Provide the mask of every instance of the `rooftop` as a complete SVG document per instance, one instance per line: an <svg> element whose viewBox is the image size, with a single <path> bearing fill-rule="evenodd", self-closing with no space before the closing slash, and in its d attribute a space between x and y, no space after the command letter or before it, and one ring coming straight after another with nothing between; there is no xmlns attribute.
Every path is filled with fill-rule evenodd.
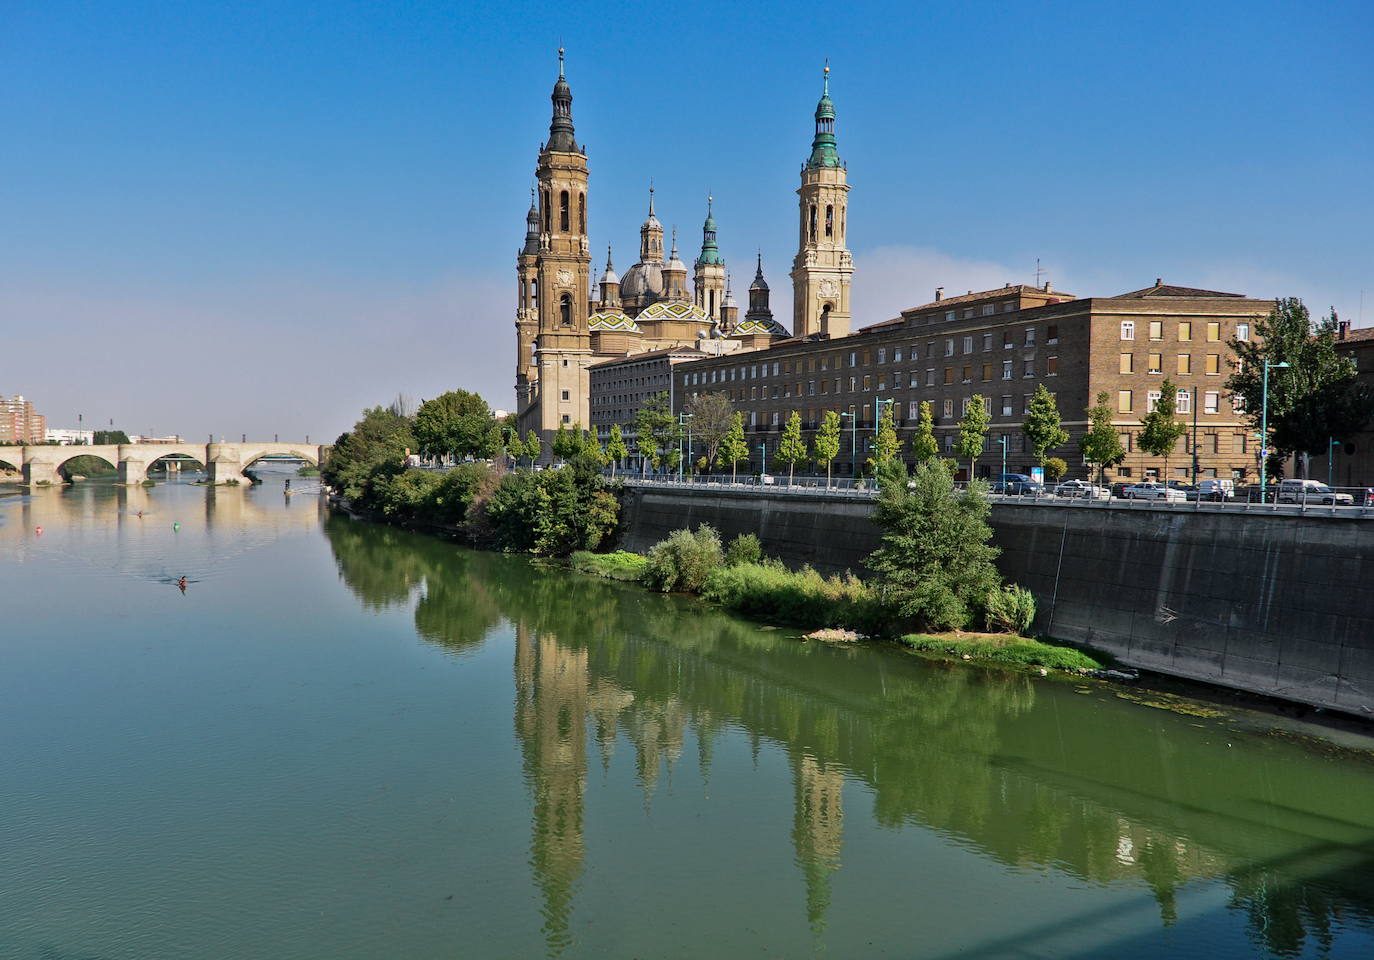
<svg viewBox="0 0 1374 960"><path fill-rule="evenodd" d="M1116 296L1107 299L1185 298L1231 298L1244 299L1245 295L1241 294L1186 287L1164 284L1161 278L1157 278L1154 285L1150 287Z"/></svg>

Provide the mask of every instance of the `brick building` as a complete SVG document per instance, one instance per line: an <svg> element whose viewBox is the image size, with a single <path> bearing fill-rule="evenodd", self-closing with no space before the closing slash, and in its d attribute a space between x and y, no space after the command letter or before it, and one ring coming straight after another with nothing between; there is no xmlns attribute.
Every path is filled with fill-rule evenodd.
<svg viewBox="0 0 1374 960"><path fill-rule="evenodd" d="M980 475L1000 472L1001 438L1007 437L1007 470L1024 473L1034 464L1020 428L1031 396L1042 382L1055 396L1070 442L1050 452L1069 462L1069 477L1087 474L1076 444L1087 428L1086 411L1101 391L1108 394L1128 457L1111 475L1131 479L1163 475L1165 461L1142 454L1136 441L1142 416L1150 409L1166 376L1179 386L1179 419L1196 426L1180 442L1168 466L1174 478L1189 477L1195 431L1200 476L1244 477L1256 474L1255 446L1223 386L1231 366L1230 337L1249 338L1256 320L1268 314L1273 301L1157 283L1150 287L1113 297L1078 298L1043 287L1016 285L949 298L937 291L935 300L840 340L781 340L765 350L680 362L673 367L675 411L695 393L724 391L745 415L752 452L765 444L771 456L791 411L799 410L808 443L826 410L841 412L845 431L834 472L844 476L869 456L879 405L891 402L902 439L908 439L923 401L931 401L941 451L952 451L963 411L972 396L981 395L991 418Z"/></svg>
<svg viewBox="0 0 1374 960"><path fill-rule="evenodd" d="M31 401L27 401L22 395L6 399L0 396L0 443L11 444L41 444L45 442L47 430L45 416L37 413Z"/></svg>
<svg viewBox="0 0 1374 960"><path fill-rule="evenodd" d="M671 400L676 388L671 372L673 367L684 362L700 359L708 355L692 347L671 347L603 361L589 366L590 428L596 432L602 445L606 445L612 425L617 424L621 426L623 440L630 451L628 466L639 468L639 455L635 446L637 435L636 417L640 407L659 393L668 393Z"/></svg>

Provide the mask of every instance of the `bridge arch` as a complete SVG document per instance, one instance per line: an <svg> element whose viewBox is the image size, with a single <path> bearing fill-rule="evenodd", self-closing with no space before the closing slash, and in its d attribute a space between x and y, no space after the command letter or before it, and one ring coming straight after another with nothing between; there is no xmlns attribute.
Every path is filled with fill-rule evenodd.
<svg viewBox="0 0 1374 960"><path fill-rule="evenodd" d="M178 455L191 458L203 466L207 466L206 459L207 453L205 444L126 444L120 446L120 481L127 484L140 483L147 479L147 471L157 461L169 456Z"/></svg>

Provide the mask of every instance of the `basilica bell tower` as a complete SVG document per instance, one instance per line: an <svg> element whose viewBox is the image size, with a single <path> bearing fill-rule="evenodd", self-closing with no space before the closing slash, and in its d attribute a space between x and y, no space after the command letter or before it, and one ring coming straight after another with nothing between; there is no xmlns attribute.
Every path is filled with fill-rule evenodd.
<svg viewBox="0 0 1374 960"><path fill-rule="evenodd" d="M837 338L849 335L851 329L850 296L853 261L846 244L847 200L847 170L837 151L835 136L835 110L828 92L828 64L824 72L823 93L815 112L815 133L811 153L801 170L799 248L791 273L794 291L793 336Z"/></svg>
<svg viewBox="0 0 1374 960"><path fill-rule="evenodd" d="M593 359L588 321L591 263L587 221L588 158L575 140L571 111L572 95L564 74L564 50L559 48L559 76L552 93L553 112L549 138L539 153L537 170L538 250L532 269L533 295L527 299L535 328L532 356L533 382L526 386L520 416L520 430L536 429L548 443L560 424L589 426L589 366ZM530 268L525 261L521 263L522 283ZM517 391L519 395L521 370L517 370Z"/></svg>

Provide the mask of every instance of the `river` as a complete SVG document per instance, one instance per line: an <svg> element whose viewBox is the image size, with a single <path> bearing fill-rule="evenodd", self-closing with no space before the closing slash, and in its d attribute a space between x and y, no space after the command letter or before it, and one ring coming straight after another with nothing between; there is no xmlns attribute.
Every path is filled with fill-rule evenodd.
<svg viewBox="0 0 1374 960"><path fill-rule="evenodd" d="M267 472L262 487L211 489L178 482L126 489L96 482L0 497L0 850L0 957L64 960L269 958L614 957L1230 958L1374 956L1374 765L1365 755L1278 733L1249 716L1192 717L1119 698L1120 688L927 661L890 648L807 643L700 605L330 514L306 481Z"/></svg>

